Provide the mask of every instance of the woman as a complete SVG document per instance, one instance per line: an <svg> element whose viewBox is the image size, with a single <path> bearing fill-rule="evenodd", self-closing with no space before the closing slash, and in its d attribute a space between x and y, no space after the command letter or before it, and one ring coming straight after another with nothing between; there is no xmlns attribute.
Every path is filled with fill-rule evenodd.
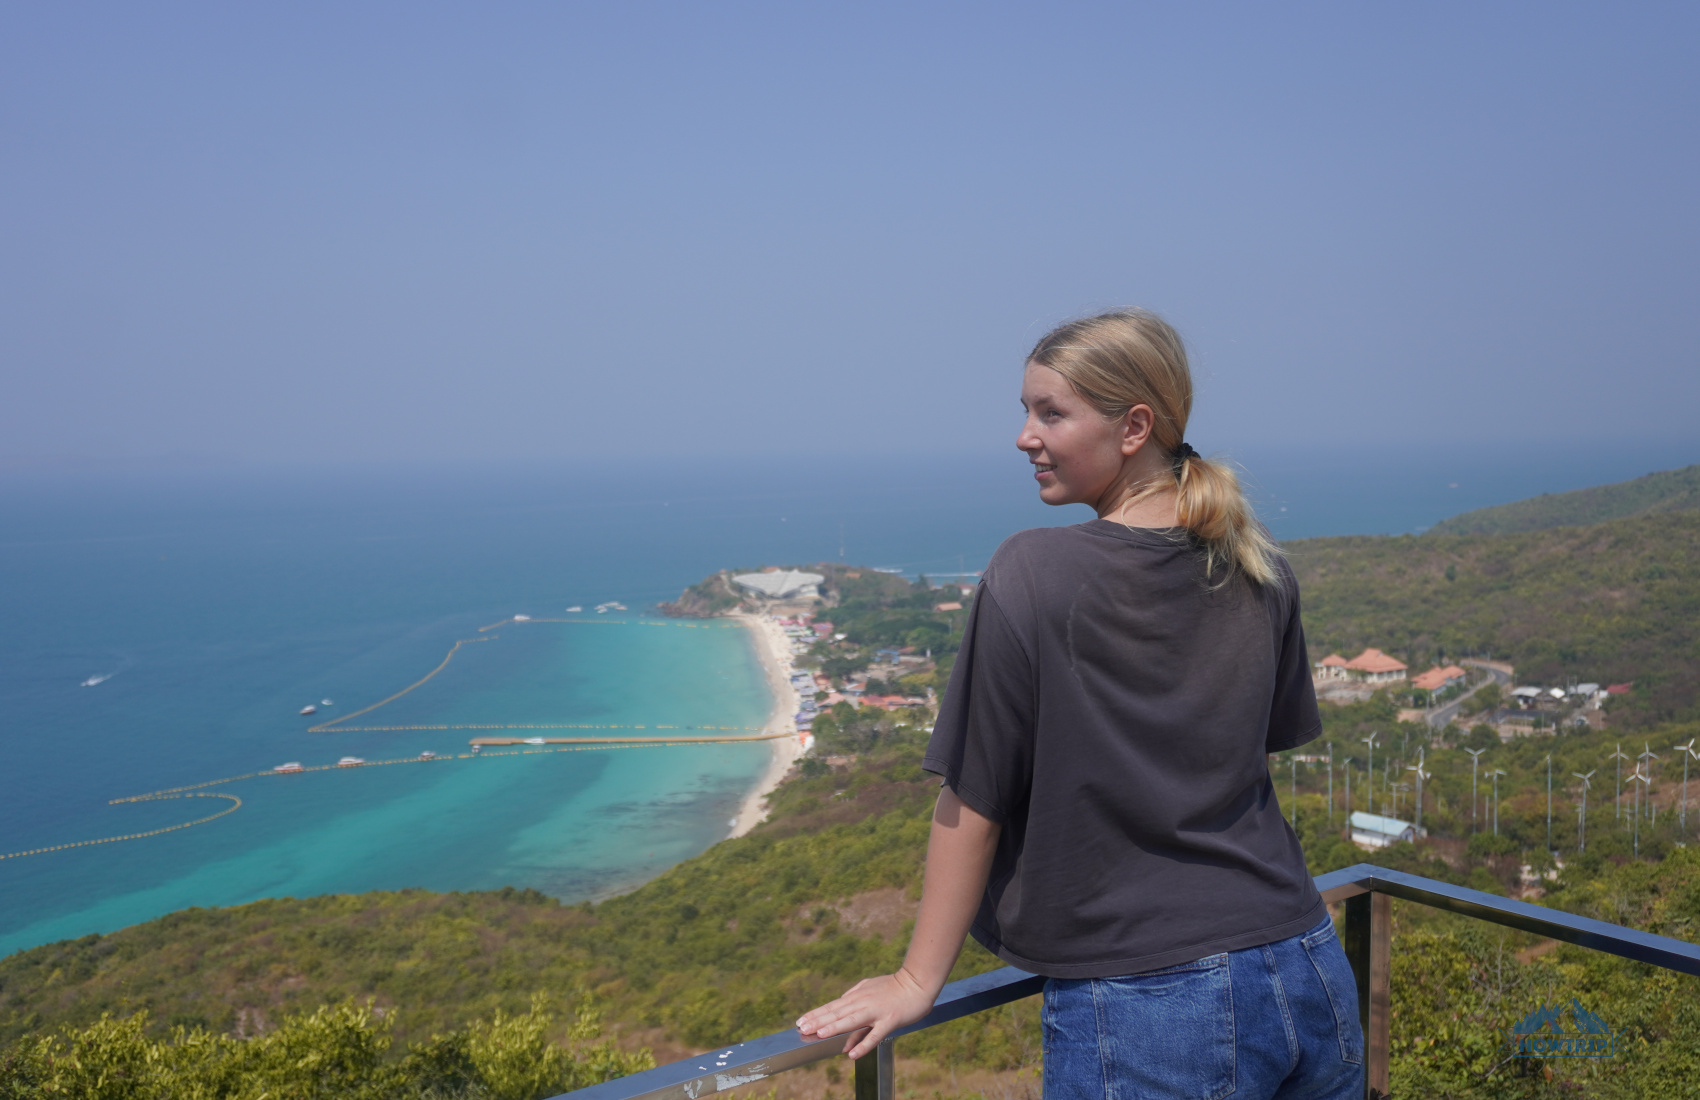
<svg viewBox="0 0 1700 1100"><path fill-rule="evenodd" d="M845 1036L853 1059L931 1009L968 933L1010 964L1047 977L1043 1008L1045 1097L1361 1097L1362 1045L1352 973L1272 788L1265 755L1310 741L1320 733L1292 572L1254 517L1229 469L1199 457L1184 440L1193 392L1183 344L1171 326L1146 311L1124 310L1065 324L1043 337L1026 361L1021 398L1027 415L1016 445L1030 457L1042 501L1091 505L1099 518L1076 526L1023 531L1003 543L984 573L924 765L945 779L933 820L920 911L904 965L896 973L866 980L797 1021L804 1037Z"/></svg>

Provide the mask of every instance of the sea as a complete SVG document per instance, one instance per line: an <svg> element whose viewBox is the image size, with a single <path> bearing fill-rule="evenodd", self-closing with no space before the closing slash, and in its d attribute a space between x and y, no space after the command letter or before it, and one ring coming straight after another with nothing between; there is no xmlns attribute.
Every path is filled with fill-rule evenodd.
<svg viewBox="0 0 1700 1100"><path fill-rule="evenodd" d="M229 906L262 898L418 887L438 891L530 887L572 903L626 892L723 839L770 752L763 743L468 751L473 735L660 736L665 726L715 738L761 728L772 704L747 631L734 625L665 619L655 606L717 569L841 561L934 578L975 573L1011 531L1090 518L1083 508L1049 509L1036 500L1024 458L1009 455L793 456L698 462L256 469L150 469L0 473L0 857L0 954L115 929L191 906ZM1279 538L1415 532L1462 510L1628 478L1697 461L1700 445L1679 441L1575 450L1501 447L1468 453L1277 447L1237 455L1259 513ZM346 755L370 766L334 767Z"/></svg>

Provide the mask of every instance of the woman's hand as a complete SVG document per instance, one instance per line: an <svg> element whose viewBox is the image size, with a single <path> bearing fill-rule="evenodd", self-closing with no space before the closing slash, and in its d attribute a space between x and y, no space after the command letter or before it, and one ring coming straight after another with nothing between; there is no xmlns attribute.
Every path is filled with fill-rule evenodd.
<svg viewBox="0 0 1700 1100"><path fill-rule="evenodd" d="M879 1042L897 1029L922 1019L933 1006L939 990L924 987L905 967L894 973L860 981L838 999L804 1014L797 1022L798 1032L806 1039L816 1039L851 1033L845 1044L845 1053L854 1060L873 1051Z"/></svg>
<svg viewBox="0 0 1700 1100"><path fill-rule="evenodd" d="M862 980L835 1001L804 1014L796 1023L802 1038L824 1038L849 1033L844 1052L854 1060L868 1053L895 1030L922 1019L932 1007L953 966L984 891L1001 826L976 812L947 787L941 790L931 830L920 909L903 966L893 974Z"/></svg>

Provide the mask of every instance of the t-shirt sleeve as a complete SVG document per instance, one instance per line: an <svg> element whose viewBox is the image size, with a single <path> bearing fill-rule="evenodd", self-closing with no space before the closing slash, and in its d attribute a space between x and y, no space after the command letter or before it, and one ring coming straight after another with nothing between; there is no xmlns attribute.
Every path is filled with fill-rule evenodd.
<svg viewBox="0 0 1700 1100"><path fill-rule="evenodd" d="M972 605L957 658L923 762L924 769L943 777L947 786L972 809L1001 824L1027 800L1031 786L1035 716L1033 668L1010 620L983 583Z"/></svg>
<svg viewBox="0 0 1700 1100"><path fill-rule="evenodd" d="M1291 597L1285 601L1287 617L1281 634L1277 659L1276 685L1264 751L1271 753L1295 747L1310 741L1321 733L1321 724L1300 614L1298 585L1289 569L1283 565L1283 578Z"/></svg>

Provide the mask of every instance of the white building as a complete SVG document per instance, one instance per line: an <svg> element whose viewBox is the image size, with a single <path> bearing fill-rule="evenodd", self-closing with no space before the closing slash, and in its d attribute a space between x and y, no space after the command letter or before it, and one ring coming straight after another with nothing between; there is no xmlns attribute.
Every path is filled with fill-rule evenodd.
<svg viewBox="0 0 1700 1100"><path fill-rule="evenodd" d="M1350 817L1351 841L1361 848L1373 850L1387 847L1403 841L1411 841L1421 836L1426 836L1426 830L1420 830L1410 822L1365 812L1353 812Z"/></svg>
<svg viewBox="0 0 1700 1100"><path fill-rule="evenodd" d="M825 579L823 575L789 570L775 570L775 571L737 575L732 578L739 586L769 598L780 599L813 597L819 595L818 585Z"/></svg>

